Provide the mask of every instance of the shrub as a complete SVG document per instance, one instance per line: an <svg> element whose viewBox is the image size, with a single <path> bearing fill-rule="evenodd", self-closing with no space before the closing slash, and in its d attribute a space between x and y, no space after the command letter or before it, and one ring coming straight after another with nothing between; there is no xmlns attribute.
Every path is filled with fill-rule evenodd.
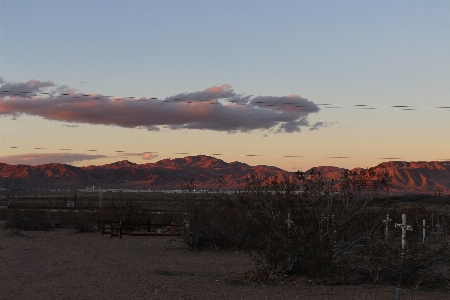
<svg viewBox="0 0 450 300"><path fill-rule="evenodd" d="M450 250L447 238L443 232L436 232L428 231L424 244L422 238L420 226L415 226L412 233L408 231L405 250L403 251L401 244L400 230L398 229L390 235L388 239L376 239L364 247L359 249L359 253L355 254L355 263L353 263L353 270L358 273L368 281L376 283L403 285L418 287L419 285L426 286L436 286L449 288L450 276L450 269L448 264L450 259ZM414 223L414 214L410 212L411 219ZM398 213L392 213L394 217ZM398 216L395 220L400 220Z"/></svg>
<svg viewBox="0 0 450 300"><path fill-rule="evenodd" d="M97 220L97 214L93 212L80 210L78 211L73 211L71 214L70 220L71 222L71 226L79 232L81 233L85 232L89 232L93 231L94 227L96 226Z"/></svg>
<svg viewBox="0 0 450 300"><path fill-rule="evenodd" d="M127 221L134 220L139 220L143 218L143 216L142 203L137 201L128 200L124 202L120 202L119 206L114 207L112 217L114 220L118 220L122 219Z"/></svg>
<svg viewBox="0 0 450 300"><path fill-rule="evenodd" d="M355 172L347 172L337 180L329 180L323 177L321 173L312 170L308 176L300 172L294 180L279 181L275 179L264 181L254 176L240 196L241 201L247 205L246 209L256 240L254 244L256 253L255 261L261 271L273 275L301 274L326 278L330 277L340 269L348 266L348 256L354 252L358 243L362 240L377 235L380 228L381 218L381 210L372 211L368 207L374 193L379 189L378 174L372 169Z"/></svg>
<svg viewBox="0 0 450 300"><path fill-rule="evenodd" d="M250 244L251 238L251 233L248 227L245 223L246 219L244 210L240 202L224 194L215 194L203 199L198 199L192 194L188 194L188 212L186 216L187 225L183 237L186 244L195 248L209 247L220 248L232 248L241 249Z"/></svg>
<svg viewBox="0 0 450 300"><path fill-rule="evenodd" d="M433 239L424 244L418 239L408 239L407 246L403 254L399 240L378 240L373 242L370 246L362 250L357 256L357 263L354 264L354 271L358 273L369 282L378 283L419 287L419 285L433 287L448 287L450 281L448 264L449 260L449 249L448 244L443 238Z"/></svg>
<svg viewBox="0 0 450 300"><path fill-rule="evenodd" d="M52 230L56 228L55 222L52 215L49 211L41 210L13 209L7 211L5 227L15 230L37 230L41 231Z"/></svg>

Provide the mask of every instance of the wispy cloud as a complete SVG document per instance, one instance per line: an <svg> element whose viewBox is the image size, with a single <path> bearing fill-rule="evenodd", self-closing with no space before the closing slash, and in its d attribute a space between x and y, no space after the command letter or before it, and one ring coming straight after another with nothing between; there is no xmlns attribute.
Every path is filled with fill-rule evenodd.
<svg viewBox="0 0 450 300"><path fill-rule="evenodd" d="M334 124L336 122L317 122L313 124L309 129L310 131L319 130L319 128L323 128L328 127Z"/></svg>
<svg viewBox="0 0 450 300"><path fill-rule="evenodd" d="M0 156L0 162L15 165L20 164L33 165L33 166L42 164L55 163L69 164L82 161L89 160L94 160L100 158L105 158L108 156L102 155L91 155L87 154L67 153L39 153L41 154L33 153L24 154L5 156Z"/></svg>
<svg viewBox="0 0 450 300"><path fill-rule="evenodd" d="M25 83L4 83L0 88L0 115L18 116L22 114L40 116L46 119L66 122L111 125L130 128L144 128L148 130L173 129L194 129L233 132L248 132L254 130L271 130L276 133L285 132L300 132L302 127L314 130L322 126L317 123L311 126L308 120L308 114L317 113L320 109L315 103L297 95L279 96L258 96L237 94L230 85L213 86L202 91L182 93L162 99L147 98L133 99L128 97L122 98L116 98L95 94L86 95L66 86L55 86L52 81L44 82L36 80L31 80ZM22 91L40 92L45 88L51 88L48 95L22 93Z"/></svg>

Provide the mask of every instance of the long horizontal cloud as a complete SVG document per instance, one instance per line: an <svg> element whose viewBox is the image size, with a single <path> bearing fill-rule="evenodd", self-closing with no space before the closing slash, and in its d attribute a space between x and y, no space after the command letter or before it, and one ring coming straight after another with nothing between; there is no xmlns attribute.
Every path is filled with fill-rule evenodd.
<svg viewBox="0 0 450 300"><path fill-rule="evenodd" d="M157 154L153 154L149 152L140 152L138 153L123 153L120 157L137 156L144 160L151 160L158 157L158 155Z"/></svg>
<svg viewBox="0 0 450 300"><path fill-rule="evenodd" d="M100 155L79 154L75 153L39 153L41 154L33 153L24 154L5 156L0 156L0 162L10 164L16 165L18 164L33 165L33 166L42 164L55 163L69 164L82 161L89 160L94 160L100 158L105 158L108 156Z"/></svg>
<svg viewBox="0 0 450 300"><path fill-rule="evenodd" d="M94 94L87 95L72 90L65 86L56 86L51 82L43 82L36 80L31 80L25 83L4 83L0 88L0 115L11 115L16 117L22 114L40 116L46 119L76 123L81 123L111 125L130 128L140 127L150 130L158 130L162 128L179 129L202 129L231 132L246 132L254 130L269 129L279 132L300 132L302 127L311 128L307 117L311 113L316 113L320 110L318 106L310 101L297 95L293 95L277 97L271 96L247 96L236 94L230 85L213 86L202 91L178 94L164 99L148 98L133 99L132 97L118 98ZM48 88L52 88L47 94L41 93Z"/></svg>

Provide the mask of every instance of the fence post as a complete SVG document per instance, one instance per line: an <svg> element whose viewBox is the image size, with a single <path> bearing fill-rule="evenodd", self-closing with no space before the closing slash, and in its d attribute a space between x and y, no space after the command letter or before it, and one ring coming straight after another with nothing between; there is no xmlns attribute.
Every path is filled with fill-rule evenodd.
<svg viewBox="0 0 450 300"><path fill-rule="evenodd" d="M423 226L422 224L423 232L423 243L424 243L426 232L426 222L427 221L423 220Z"/></svg>
<svg viewBox="0 0 450 300"><path fill-rule="evenodd" d="M112 219L111 219L110 223L111 221L110 226L110 233L112 238L113 236L113 221Z"/></svg>
<svg viewBox="0 0 450 300"><path fill-rule="evenodd" d="M442 217L442 226L444 229L444 236L448 235L447 234L447 223L445 221L445 217Z"/></svg>
<svg viewBox="0 0 450 300"><path fill-rule="evenodd" d="M434 228L434 211L432 211L432 222L431 229L433 232Z"/></svg>
<svg viewBox="0 0 450 300"><path fill-rule="evenodd" d="M119 226L119 238L122 239L122 235L123 223L123 219L120 219Z"/></svg>
<svg viewBox="0 0 450 300"><path fill-rule="evenodd" d="M106 221L102 220L102 235L106 234L105 233L105 222Z"/></svg>
<svg viewBox="0 0 450 300"><path fill-rule="evenodd" d="M402 288L396 288L396 300L401 300L402 294Z"/></svg>
<svg viewBox="0 0 450 300"><path fill-rule="evenodd" d="M387 213L386 218L387 219L383 220L383 223L385 223L385 239L388 239L389 231L389 222L393 221L389 218L389 213L388 215Z"/></svg>

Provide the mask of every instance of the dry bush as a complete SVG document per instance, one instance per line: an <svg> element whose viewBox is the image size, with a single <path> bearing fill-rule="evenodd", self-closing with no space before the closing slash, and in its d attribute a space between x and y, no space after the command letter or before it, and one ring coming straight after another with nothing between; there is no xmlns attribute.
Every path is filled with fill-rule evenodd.
<svg viewBox="0 0 450 300"><path fill-rule="evenodd" d="M357 172L346 172L343 177L336 180L328 180L319 173L312 170L308 176L298 172L296 180L279 181L275 179L264 181L254 176L240 196L241 201L247 205L246 209L254 233L257 238L254 244L256 254L255 261L261 272L273 276L282 276L292 274L300 274L324 278L331 278L341 269L349 268L349 258L356 250L359 244L379 234L382 210L370 210L368 206L375 192L379 189L382 182L379 178L379 174L370 169Z"/></svg>
<svg viewBox="0 0 450 300"><path fill-rule="evenodd" d="M186 226L183 237L186 244L195 248L209 247L218 248L232 248L241 249L250 244L252 235L248 227L245 223L246 219L245 212L239 201L232 199L226 194L218 193L220 194L210 194L208 197L199 199L193 194L187 194L187 200L188 213L184 215Z"/></svg>
<svg viewBox="0 0 450 300"><path fill-rule="evenodd" d="M72 212L71 211L61 210L56 210L51 212L52 218L54 220L56 229L57 228L72 228L71 216Z"/></svg>
<svg viewBox="0 0 450 300"><path fill-rule="evenodd" d="M33 230L42 231L53 230L56 228L55 221L51 212L45 210L11 209L7 211L5 227L14 230Z"/></svg>
<svg viewBox="0 0 450 300"><path fill-rule="evenodd" d="M52 230L56 228L73 228L80 232L88 232L92 230L96 224L97 217L95 212L84 211L80 210L74 211L53 211L41 209L12 209L7 212L5 227L18 232L29 230L43 231Z"/></svg>
<svg viewBox="0 0 450 300"><path fill-rule="evenodd" d="M256 255L254 258L260 278L264 279L296 274L314 277L328 283L350 283L371 282L412 286L436 286L448 289L450 280L449 257L449 247L444 232L437 233L428 231L426 244L422 244L420 225L422 218L430 219L430 213L420 206L413 207L405 211L393 210L386 206L372 204L372 200L378 191L388 187L382 170L368 169L355 172L346 172L342 177L335 180L328 180L314 170L307 176L299 172L297 180L279 181L275 179L264 181L257 177L253 177L239 198L247 213L255 240L252 246ZM416 229L412 235L409 231L407 247L403 256L401 252L400 230L396 229L392 233L393 223L392 221L390 239L385 239L383 222L388 212L394 221L400 222L401 214L406 212Z"/></svg>
<svg viewBox="0 0 450 300"><path fill-rule="evenodd" d="M406 246L404 254L401 245L401 229L393 229L393 223L388 238L378 239L374 240L368 245L360 250L355 256L357 263L353 264L353 269L367 280L376 283L392 284L419 287L419 286L430 287L450 288L450 269L449 265L450 257L450 249L446 233L442 228L426 229L426 236L424 242L422 238L422 219L431 220L431 212L427 211L423 206L418 205L407 209L399 209L391 210L389 214L395 224L400 222L402 213L406 213L408 219L406 224L412 224L413 231L407 231Z"/></svg>
<svg viewBox="0 0 450 300"><path fill-rule="evenodd" d="M8 212L8 209L0 209L0 220L6 220Z"/></svg>
<svg viewBox="0 0 450 300"><path fill-rule="evenodd" d="M253 252L259 279L275 278L293 274L304 275L317 278L327 283L354 283L369 282L415 286L421 285L445 287L450 283L448 264L449 253L445 235L431 235L426 244L422 245L418 228L423 216L428 213L423 207L418 206L402 211L390 209L387 203L377 204L373 202L378 192L389 188L389 178L385 176L384 168L372 168L346 172L342 177L332 180L324 178L322 174L313 170L308 174L298 173L296 179L280 181L276 179L264 180L256 176L251 177L244 190L239 193L236 199L218 195L205 199L197 199L195 195L187 195L191 202L189 213L189 231L185 238L186 243L193 247L211 247L222 248L237 247L243 242ZM384 239L384 222L387 212L394 221L390 226L392 230L395 221L400 222L402 213L407 213L409 222L416 226L416 231L409 235L406 252L402 256L401 251L400 229L390 233L390 239Z"/></svg>
<svg viewBox="0 0 450 300"><path fill-rule="evenodd" d="M119 205L118 205L113 208L113 212L111 215L112 219L117 220L124 219L122 220L129 221L141 220L145 217L143 213L142 204L141 202L137 201L128 200L124 202L120 202Z"/></svg>
<svg viewBox="0 0 450 300"><path fill-rule="evenodd" d="M400 286L429 287L449 288L450 279L449 268L449 258L450 253L448 243L443 236L439 237L432 237L427 240L427 243L423 244L421 239L413 238L407 239L407 244L404 254L399 239L378 240L373 242L370 246L364 249L356 256L358 263L354 264L354 271L360 274L365 280L375 283L391 284Z"/></svg>
<svg viewBox="0 0 450 300"><path fill-rule="evenodd" d="M96 226L98 218L96 213L94 212L89 211L85 210L79 210L75 211L72 211L70 217L71 226L79 232L81 233L88 232L92 232Z"/></svg>

